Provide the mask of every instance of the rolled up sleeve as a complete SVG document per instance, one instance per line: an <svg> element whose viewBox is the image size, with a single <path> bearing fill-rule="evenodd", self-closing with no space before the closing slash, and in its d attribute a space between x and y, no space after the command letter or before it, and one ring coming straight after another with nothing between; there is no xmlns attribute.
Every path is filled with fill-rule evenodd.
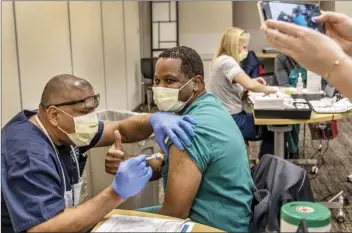
<svg viewBox="0 0 352 233"><path fill-rule="evenodd" d="M40 158L37 156L26 156L26 157L7 166L2 168L2 174L1 178L2 182L2 191L5 202L8 209L12 224L15 232L25 231L52 218L65 209L65 202L63 194L63 188L61 182L60 176L54 164L50 162L50 159Z"/></svg>

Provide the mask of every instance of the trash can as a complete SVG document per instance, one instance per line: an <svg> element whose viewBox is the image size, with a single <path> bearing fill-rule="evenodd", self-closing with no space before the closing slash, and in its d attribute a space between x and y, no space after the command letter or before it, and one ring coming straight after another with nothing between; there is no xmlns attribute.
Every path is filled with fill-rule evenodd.
<svg viewBox="0 0 352 233"><path fill-rule="evenodd" d="M96 195L112 183L114 176L105 172L105 158L110 146L106 147L94 148L88 152L88 157L86 166L82 176L83 182L81 202L83 202ZM159 181L153 181L148 183L141 193L136 196L129 199L118 207L120 209L133 209L159 205ZM130 155L134 155L145 154L149 155L158 152L159 148L154 138L154 134L147 139L136 143L123 144L123 148L126 153ZM105 110L96 112L100 121L118 121L123 120L131 116L144 113L139 113L128 111L124 111Z"/></svg>

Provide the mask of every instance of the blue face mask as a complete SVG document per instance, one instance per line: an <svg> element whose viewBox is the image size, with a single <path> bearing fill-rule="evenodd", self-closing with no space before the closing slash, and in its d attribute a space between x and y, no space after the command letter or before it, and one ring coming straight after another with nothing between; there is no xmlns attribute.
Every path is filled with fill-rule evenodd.
<svg viewBox="0 0 352 233"><path fill-rule="evenodd" d="M289 83L292 87L296 87L298 78L299 77L299 73L301 73L303 84L304 88L306 88L307 82L307 70L300 66L296 65L291 71L289 75Z"/></svg>

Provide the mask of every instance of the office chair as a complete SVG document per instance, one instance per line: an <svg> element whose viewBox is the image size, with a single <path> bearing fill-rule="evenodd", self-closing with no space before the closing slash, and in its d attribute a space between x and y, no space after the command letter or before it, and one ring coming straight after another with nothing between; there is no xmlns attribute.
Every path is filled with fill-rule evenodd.
<svg viewBox="0 0 352 233"><path fill-rule="evenodd" d="M142 91L143 91L142 95L144 99L143 103L144 102L145 104L145 95L146 93L148 108L149 113L151 110L151 104L152 90L154 75L155 69L155 65L157 61L158 58L150 57L152 58L142 58L141 61L141 72L143 77L142 80Z"/></svg>

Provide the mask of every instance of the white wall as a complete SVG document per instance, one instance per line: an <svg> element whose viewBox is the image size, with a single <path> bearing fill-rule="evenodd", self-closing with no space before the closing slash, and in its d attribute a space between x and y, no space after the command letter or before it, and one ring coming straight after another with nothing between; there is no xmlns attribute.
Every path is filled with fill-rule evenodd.
<svg viewBox="0 0 352 233"><path fill-rule="evenodd" d="M251 50L256 50L260 51L263 47L268 46L268 44L264 37L263 33L260 30L260 26L261 24L257 7L257 2L247 1L239 2L241 1L233 2L233 25L241 28L249 32L251 36L249 48Z"/></svg>
<svg viewBox="0 0 352 233"><path fill-rule="evenodd" d="M350 16L351 18L352 16L352 1L335 1L335 11L337 12L344 13Z"/></svg>
<svg viewBox="0 0 352 233"><path fill-rule="evenodd" d="M3 61L2 79L3 83L2 88L2 124L6 123L9 119L21 109L21 100L25 109L34 109L38 106L43 88L47 81L55 75L63 73L72 73L91 82L96 92L101 94L101 104L99 109L127 109L131 110L141 103L140 47L139 24L139 14L138 2L82 1L73 1L69 3L65 1L17 1L15 3L19 61L22 98L20 100L19 76L17 70L17 60L15 39L14 20L11 2L3 2L3 35L2 46L4 50L2 55Z"/></svg>
<svg viewBox="0 0 352 233"><path fill-rule="evenodd" d="M15 2L16 12L17 31L20 71L21 71L22 95L23 107L32 109L37 108L40 100L41 93L47 81L56 74L65 73L71 73L71 64L69 38L68 15L67 6L67 2L40 2L25 1L21 2Z"/></svg>
<svg viewBox="0 0 352 233"><path fill-rule="evenodd" d="M108 101L108 107L115 109L127 109L128 105L127 101L121 101L123 100L127 100L127 90L126 67L126 61L125 56L126 52L125 45L125 38L124 27L125 29L123 2L103 2L102 7L104 27L104 45L106 80L106 92L108 100L114 100L114 102ZM115 22L113 23L106 23L108 22Z"/></svg>
<svg viewBox="0 0 352 233"><path fill-rule="evenodd" d="M179 1L179 40L180 45L188 46L196 50L202 57L204 66L206 87L208 87L209 81L209 68L211 60L219 45L222 33L228 28L232 26L232 1Z"/></svg>
<svg viewBox="0 0 352 233"><path fill-rule="evenodd" d="M220 38L224 30L232 25L232 2L222 1L179 1L179 34L180 44L194 48L199 54L208 53L213 54L218 47L220 42Z"/></svg>
<svg viewBox="0 0 352 233"><path fill-rule="evenodd" d="M128 104L128 109L133 109L141 103L141 80L140 61L140 57L141 53L140 49L139 16L138 1L124 1L125 31L125 39L126 57L125 55L126 63L126 76L127 80Z"/></svg>
<svg viewBox="0 0 352 233"><path fill-rule="evenodd" d="M17 61L16 51L15 34L14 26L13 13L12 2L2 2L2 52L1 56L2 68L1 74L2 78L2 88L1 92L2 98L2 126L18 112L20 111L21 107L20 98L19 79Z"/></svg>
<svg viewBox="0 0 352 233"><path fill-rule="evenodd" d="M70 10L71 30L72 52L73 73L74 75L88 80L92 85L96 93L100 93L100 104L99 109L106 109L107 105L106 100L106 95L105 84L106 82L104 70L103 44L102 33L101 10L99 1L85 2L73 1L69 3Z"/></svg>

